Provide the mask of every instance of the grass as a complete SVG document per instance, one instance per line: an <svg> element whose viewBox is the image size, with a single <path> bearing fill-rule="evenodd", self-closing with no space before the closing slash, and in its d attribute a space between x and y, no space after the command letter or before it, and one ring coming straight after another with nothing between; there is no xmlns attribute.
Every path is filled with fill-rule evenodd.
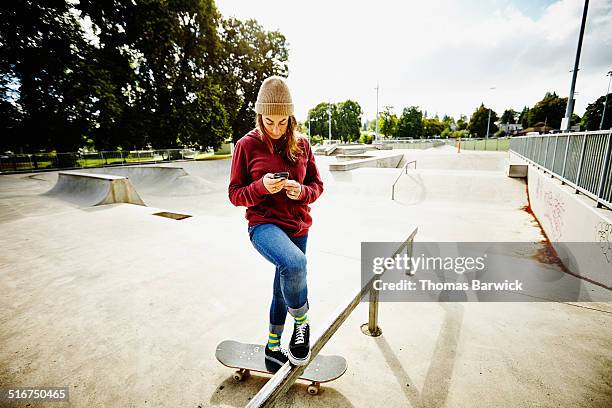
<svg viewBox="0 0 612 408"><path fill-rule="evenodd" d="M102 159L87 159L77 160L77 164L82 167L97 167L105 165L117 164L121 164L123 163L122 159L118 158L108 158L104 160ZM163 156L155 156L154 158L148 157L129 157L125 158L126 164L133 163L138 163L156 161L163 161Z"/></svg>
<svg viewBox="0 0 612 408"><path fill-rule="evenodd" d="M37 161L36 168L33 162L18 162L16 165L16 169L14 163L2 163L2 171L12 171L16 170L20 171L29 170L52 169L56 169L55 165L55 161L50 160L46 161ZM123 164L123 160L118 157L109 157L105 159L84 159L76 160L75 167L81 168L100 167L107 165L119 165ZM160 162L165 161L163 156L159 155L155 155L154 157L129 157L125 158L125 164L145 163L150 163L155 161ZM216 155L213 153L206 153L197 156L195 160L210 160L225 159L231 157L231 154L224 154Z"/></svg>
<svg viewBox="0 0 612 408"><path fill-rule="evenodd" d="M196 161L209 160L217 160L230 158L233 156L230 154L223 154L207 153L198 154L195 158Z"/></svg>

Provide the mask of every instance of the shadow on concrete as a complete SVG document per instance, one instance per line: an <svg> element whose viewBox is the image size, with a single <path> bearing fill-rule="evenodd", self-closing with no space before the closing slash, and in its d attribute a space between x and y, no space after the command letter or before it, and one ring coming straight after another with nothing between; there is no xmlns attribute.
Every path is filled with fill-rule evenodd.
<svg viewBox="0 0 612 408"><path fill-rule="evenodd" d="M404 394L411 407L441 407L445 405L448 394L456 356L456 352L462 325L464 310L463 305L455 303L439 303L447 313L441 328L435 348L432 355L432 360L421 391L417 389L415 383L404 369L400 361L384 337L384 335L376 339L376 343Z"/></svg>
<svg viewBox="0 0 612 408"><path fill-rule="evenodd" d="M420 174L410 174L403 174L400 180L395 187L395 202L396 202L402 205L409 206L417 205L425 201L427 197L427 190L424 182ZM406 179L410 181L410 186L407 182L402 183L402 179ZM400 195L400 199L396 198Z"/></svg>
<svg viewBox="0 0 612 408"><path fill-rule="evenodd" d="M415 383L404 369L383 335L374 339L388 366L391 370L398 384L401 388L406 398L410 402L410 406L415 407L419 407L420 395L416 387Z"/></svg>
<svg viewBox="0 0 612 408"><path fill-rule="evenodd" d="M302 406L331 407L350 408L354 406L344 395L332 388L332 383L322 383L318 394L313 396L308 393L307 388L310 383L301 381L295 383L286 394L277 400L275 406L279 407ZM226 379L217 387L209 402L211 406L225 406L244 407L257 393L271 377L255 373L251 373L246 379L240 382L235 381L232 377Z"/></svg>

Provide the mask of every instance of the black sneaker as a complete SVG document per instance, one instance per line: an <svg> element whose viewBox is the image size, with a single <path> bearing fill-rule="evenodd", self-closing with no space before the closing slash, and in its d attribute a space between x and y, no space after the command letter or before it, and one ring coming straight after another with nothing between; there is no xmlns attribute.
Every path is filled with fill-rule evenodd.
<svg viewBox="0 0 612 408"><path fill-rule="evenodd" d="M272 372L276 372L281 367L288 361L288 355L286 350L280 347L273 350L266 346L265 349L265 364L267 369Z"/></svg>
<svg viewBox="0 0 612 408"><path fill-rule="evenodd" d="M307 364L310 358L309 329L309 324L305 323L300 325L294 323L294 329L289 346L288 354L289 360L293 365L301 366Z"/></svg>

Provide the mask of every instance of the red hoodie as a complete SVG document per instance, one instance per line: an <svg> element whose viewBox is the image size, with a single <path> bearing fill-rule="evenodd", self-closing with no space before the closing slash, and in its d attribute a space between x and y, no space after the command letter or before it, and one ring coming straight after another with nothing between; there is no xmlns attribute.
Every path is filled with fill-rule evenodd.
<svg viewBox="0 0 612 408"><path fill-rule="evenodd" d="M246 217L249 226L266 223L272 223L277 225L293 236L304 236L312 224L309 204L313 203L323 192L323 184L310 146L306 138L298 138L304 154L292 165L277 153L271 153L261 137L259 130L255 128L240 139L236 144L232 159L230 181L228 191L230 201L236 206L247 206ZM300 197L296 200L288 198L284 189L272 195L263 184L263 176L267 173L283 172L289 172L289 178L302 184Z"/></svg>

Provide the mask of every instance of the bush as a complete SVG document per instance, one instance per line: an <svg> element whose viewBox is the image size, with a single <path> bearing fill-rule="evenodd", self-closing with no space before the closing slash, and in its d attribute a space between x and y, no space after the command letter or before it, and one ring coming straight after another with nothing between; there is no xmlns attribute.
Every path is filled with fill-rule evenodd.
<svg viewBox="0 0 612 408"><path fill-rule="evenodd" d="M359 139L359 142L365 144L372 144L373 140L373 136L369 135L365 133L362 133Z"/></svg>
<svg viewBox="0 0 612 408"><path fill-rule="evenodd" d="M315 135L311 136L311 141L310 139L311 145L318 145L323 143L323 137L320 135Z"/></svg>
<svg viewBox="0 0 612 408"><path fill-rule="evenodd" d="M447 127L442 131L440 136L445 139L449 138L449 137L452 133L451 129Z"/></svg>
<svg viewBox="0 0 612 408"><path fill-rule="evenodd" d="M464 138L468 137L468 133L467 130L459 130L451 132L450 137L455 138Z"/></svg>
<svg viewBox="0 0 612 408"><path fill-rule="evenodd" d="M495 133L494 136L494 137L498 138L507 136L506 135L506 134L505 130L501 129Z"/></svg>

